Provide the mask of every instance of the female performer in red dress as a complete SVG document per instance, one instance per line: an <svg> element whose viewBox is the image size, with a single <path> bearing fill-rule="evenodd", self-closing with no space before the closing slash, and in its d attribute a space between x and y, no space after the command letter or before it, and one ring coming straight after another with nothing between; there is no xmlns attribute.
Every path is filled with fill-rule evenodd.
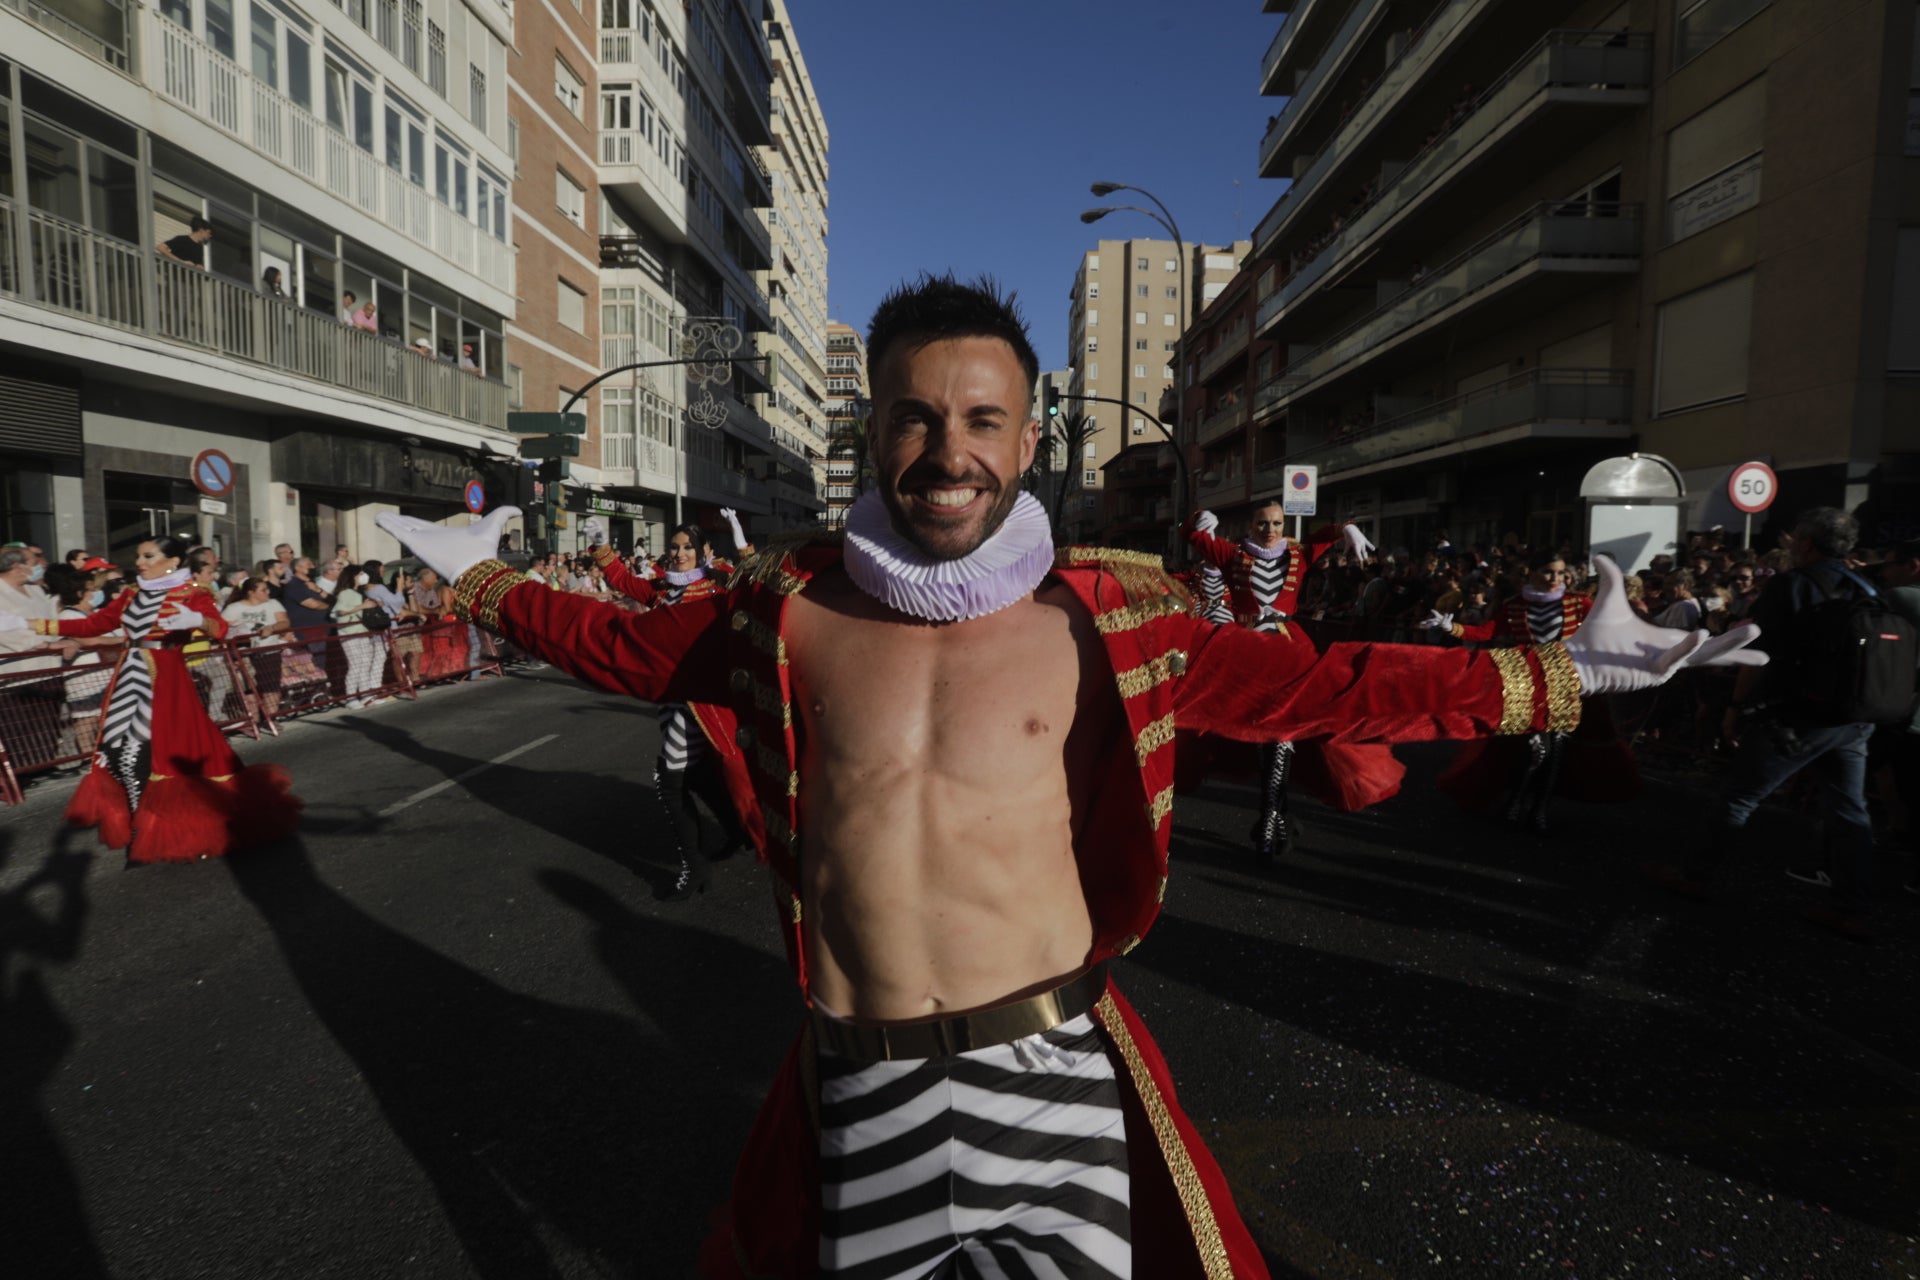
<svg viewBox="0 0 1920 1280"><path fill-rule="evenodd" d="M289 790L289 778L278 764L243 766L200 702L180 651L201 631L218 641L228 630L213 595L194 583L183 562L189 546L178 538L166 537L139 544L137 559L138 581L84 619L33 620L36 632L90 638L123 627L129 645L115 668L103 706L98 743L90 770L68 805L67 820L77 826L96 828L107 847L128 849L129 863L178 862L217 856L277 839L294 829L302 804Z"/></svg>
<svg viewBox="0 0 1920 1280"><path fill-rule="evenodd" d="M1253 631L1286 633L1307 571L1345 538L1362 558L1373 547L1353 525L1325 530L1303 545L1286 538L1283 506L1278 500L1254 508L1250 534L1238 544L1213 534L1219 520L1211 512L1201 511L1187 526L1186 538L1208 567L1218 570L1225 592L1225 608L1208 603L1207 618L1235 622ZM1295 835L1288 820L1288 780L1296 761L1311 762L1309 775L1303 778L1320 797L1349 812L1388 797L1397 790L1403 771L1385 746L1319 746L1309 755L1300 755L1294 742L1275 742L1260 746L1261 812L1249 836L1256 857L1264 862L1289 852Z"/></svg>
<svg viewBox="0 0 1920 1280"><path fill-rule="evenodd" d="M664 703L659 707L662 745L655 772L655 789L676 839L680 865L674 886L661 896L675 902L706 891L711 879L711 865L702 848L696 797L703 800L723 826L726 849L745 844L747 838L726 791L725 777L712 757L705 732L688 706ZM626 568L612 548L596 544L589 552L605 573L609 587L655 609L705 599L725 590L725 575L708 567L712 560L711 539L697 524L677 526L669 536L663 572L659 578L643 578Z"/></svg>

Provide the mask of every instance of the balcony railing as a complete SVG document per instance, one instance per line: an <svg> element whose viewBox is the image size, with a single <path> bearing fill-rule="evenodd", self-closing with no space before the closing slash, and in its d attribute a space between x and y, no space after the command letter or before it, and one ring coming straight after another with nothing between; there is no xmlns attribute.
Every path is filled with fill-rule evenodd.
<svg viewBox="0 0 1920 1280"><path fill-rule="evenodd" d="M1275 70L1292 52L1292 44L1304 26L1303 19L1319 0L1301 0L1285 18L1263 55L1261 67L1261 86L1265 86L1274 74Z"/></svg>
<svg viewBox="0 0 1920 1280"><path fill-rule="evenodd" d="M1359 0L1348 13L1346 19L1324 48L1320 59L1302 79L1286 103L1276 115L1262 140L1259 171L1263 174L1284 140L1306 116L1310 105L1336 69L1343 67L1353 54L1355 45L1363 33L1377 21L1386 8L1387 0Z"/></svg>
<svg viewBox="0 0 1920 1280"><path fill-rule="evenodd" d="M1290 443L1288 462L1318 464L1323 478L1521 426L1554 424L1574 428L1593 427L1597 435L1614 436L1629 428L1632 420L1631 374L1626 371L1582 369L1539 369L1495 386L1436 403L1358 432Z"/></svg>
<svg viewBox="0 0 1920 1280"><path fill-rule="evenodd" d="M418 409L504 431L506 424L506 385L416 352L397 342L341 324L330 312L316 312L185 265L161 259L144 247L112 239L44 213L0 202L0 293L31 304ZM25 279L17 279L15 264L24 260Z"/></svg>
<svg viewBox="0 0 1920 1280"><path fill-rule="evenodd" d="M1242 401L1219 410L1200 422L1196 437L1197 444L1204 447L1228 435L1246 424L1248 417L1248 405Z"/></svg>
<svg viewBox="0 0 1920 1280"><path fill-rule="evenodd" d="M1219 479L1208 485L1202 485L1195 493L1195 503L1196 507L1207 507L1217 504L1223 499L1244 497L1247 493L1248 476L1244 473L1237 473Z"/></svg>
<svg viewBox="0 0 1920 1280"><path fill-rule="evenodd" d="M1234 358L1247 349L1250 333L1249 327L1243 319L1237 327L1225 333L1217 346L1203 357L1199 365L1198 378L1204 382L1224 367Z"/></svg>
<svg viewBox="0 0 1920 1280"><path fill-rule="evenodd" d="M75 22L66 15L35 0L0 0L0 5L13 10L31 22L99 61L131 75L136 69L134 30L134 21L123 7L113 4L97 6L95 11L118 30L98 31Z"/></svg>
<svg viewBox="0 0 1920 1280"><path fill-rule="evenodd" d="M1252 413L1257 417L1282 401L1303 383L1303 379L1291 373L1283 373L1265 381L1255 390Z"/></svg>
<svg viewBox="0 0 1920 1280"><path fill-rule="evenodd" d="M629 64L635 61L635 48L639 45L638 32L628 29L602 29L599 34L600 63L605 64Z"/></svg>
<svg viewBox="0 0 1920 1280"><path fill-rule="evenodd" d="M1447 183L1451 171L1496 132L1555 88L1644 90L1651 84L1652 62L1649 36L1602 32L1557 31L1550 33L1483 97L1478 107L1454 128L1426 146L1362 209L1350 215L1325 246L1261 304L1254 328L1262 330L1374 234ZM1311 168L1320 170L1340 145L1338 138ZM1624 101L1644 100L1644 92L1621 95ZM1310 180L1305 177L1290 190L1289 198Z"/></svg>
<svg viewBox="0 0 1920 1280"><path fill-rule="evenodd" d="M146 9L150 51L157 44L160 64L154 87L169 100L302 177L354 205L392 229L508 294L513 294L513 246L490 235L346 137L168 19Z"/></svg>
<svg viewBox="0 0 1920 1280"><path fill-rule="evenodd" d="M1543 204L1511 222L1289 366L1288 377L1298 378L1301 386L1359 362L1379 348L1421 324L1466 305L1522 268L1538 263L1567 262L1576 270L1591 271L1597 263L1610 270L1631 270L1637 265L1642 234L1639 204L1566 205L1556 202Z"/></svg>
<svg viewBox="0 0 1920 1280"><path fill-rule="evenodd" d="M763 515L769 507L769 497L766 485L709 459L689 454L686 459L686 476L690 487L697 486L743 504L751 504L757 507Z"/></svg>

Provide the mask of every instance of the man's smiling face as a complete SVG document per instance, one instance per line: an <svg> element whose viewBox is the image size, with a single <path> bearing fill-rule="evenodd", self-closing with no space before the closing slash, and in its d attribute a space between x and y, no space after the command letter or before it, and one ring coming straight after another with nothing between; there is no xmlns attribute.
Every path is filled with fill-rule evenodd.
<svg viewBox="0 0 1920 1280"><path fill-rule="evenodd" d="M1000 528L1018 497L1020 478L1033 461L1039 434L1039 420L1030 417L1032 387L1011 345L998 338L965 336L898 348L876 372L876 403L872 431L882 496L897 531L934 559L956 559L969 554Z"/></svg>

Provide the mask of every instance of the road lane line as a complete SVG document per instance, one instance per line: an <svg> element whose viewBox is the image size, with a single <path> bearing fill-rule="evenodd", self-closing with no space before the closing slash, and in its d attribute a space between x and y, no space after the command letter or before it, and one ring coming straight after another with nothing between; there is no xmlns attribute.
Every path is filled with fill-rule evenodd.
<svg viewBox="0 0 1920 1280"><path fill-rule="evenodd" d="M502 764L556 739L560 735L552 733L531 741L404 798L380 810L370 821L387 819L404 810L468 780L490 768Z"/></svg>

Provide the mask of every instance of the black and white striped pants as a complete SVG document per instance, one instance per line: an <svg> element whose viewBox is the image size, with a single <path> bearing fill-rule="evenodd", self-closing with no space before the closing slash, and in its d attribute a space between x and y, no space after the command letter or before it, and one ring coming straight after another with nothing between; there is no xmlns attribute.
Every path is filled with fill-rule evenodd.
<svg viewBox="0 0 1920 1280"><path fill-rule="evenodd" d="M1085 1013L1053 1029L1004 1044L939 1058L865 1063L819 1053L823 1217L819 1258L823 1274L845 1280L917 1280L924 1277L1064 1277L1070 1280L1127 1280L1131 1273L1129 1169L1119 1088L1105 1033Z"/></svg>

